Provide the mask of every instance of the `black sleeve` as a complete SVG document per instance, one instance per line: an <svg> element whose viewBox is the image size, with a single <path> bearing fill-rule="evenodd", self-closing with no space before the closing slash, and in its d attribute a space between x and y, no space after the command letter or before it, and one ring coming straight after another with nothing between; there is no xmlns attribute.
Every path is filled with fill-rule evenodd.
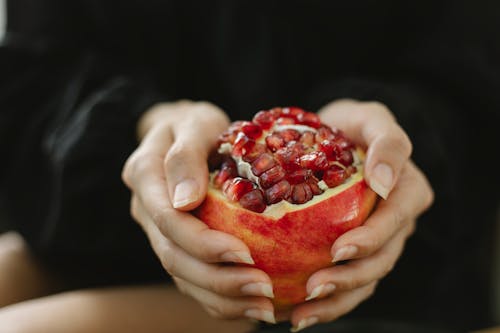
<svg viewBox="0 0 500 333"><path fill-rule="evenodd" d="M126 159L136 146L135 125L140 114L155 102L167 99L149 78L147 70L132 62L100 48L94 43L92 21L85 16L86 8L77 1L47 0L8 0L8 27L6 37L0 49L0 132L2 208L6 212L12 228L20 231L39 256L56 267L78 271L75 276L85 272L105 281L105 274L99 271L114 268L113 276L125 283L130 279L147 279L147 271L160 271L142 233L129 216L129 193L120 180L121 169ZM121 273L116 267L124 267Z"/></svg>
<svg viewBox="0 0 500 333"><path fill-rule="evenodd" d="M410 45L404 56L387 72L374 75L336 78L315 88L312 99L316 108L338 98L381 101L389 107L412 140L414 147L413 159L428 177L436 193L434 206L419 219L417 231L407 244L406 249L394 272L380 282L375 299L363 303L352 315L377 315L383 318L389 316L411 319L417 317L420 321L435 320L453 324L459 329L492 325L493 278L496 211L500 201L496 184L500 183L496 169L499 137L498 130L500 103L500 46L497 39L500 33L497 4L484 2L481 6L457 2L447 7L449 11L437 28ZM382 307L380 302L381 296L384 300Z"/></svg>

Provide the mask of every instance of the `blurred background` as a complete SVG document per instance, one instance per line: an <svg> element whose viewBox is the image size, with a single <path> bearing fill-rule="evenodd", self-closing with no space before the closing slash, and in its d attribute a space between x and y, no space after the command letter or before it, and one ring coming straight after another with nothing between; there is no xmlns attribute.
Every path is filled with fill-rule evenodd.
<svg viewBox="0 0 500 333"><path fill-rule="evenodd" d="M5 27L5 21L6 23L5 16L5 0L0 0L0 39L2 38L4 33Z"/></svg>
<svg viewBox="0 0 500 333"><path fill-rule="evenodd" d="M499 323L500 321L500 204L499 206L497 218L498 223L497 232L497 238L496 255L494 265L495 269L493 273L495 274L496 287L494 291L496 296L496 318ZM5 32L6 18L6 3L5 5L6 0L0 0L0 41L3 37Z"/></svg>

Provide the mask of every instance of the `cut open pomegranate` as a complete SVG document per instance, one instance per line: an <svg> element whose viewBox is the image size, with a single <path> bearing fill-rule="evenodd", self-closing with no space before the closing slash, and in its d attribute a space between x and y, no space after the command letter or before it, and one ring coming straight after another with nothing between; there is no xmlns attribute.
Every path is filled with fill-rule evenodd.
<svg viewBox="0 0 500 333"><path fill-rule="evenodd" d="M210 227L235 235L247 244L257 267L268 273L272 280L275 297L273 301L277 309L284 309L295 303L305 302L307 278L320 269L332 265L330 249L335 239L345 232L362 224L369 214L376 201L376 194L369 189L363 178L364 152L345 137L341 131L321 123L317 115L295 107L283 107L257 113L252 121L236 121L219 137L218 152L222 157L221 165L211 176L207 197L195 214Z"/></svg>
<svg viewBox="0 0 500 333"><path fill-rule="evenodd" d="M321 122L317 115L295 107L275 108L257 113L252 122L246 121L234 122L226 132L220 136L218 152L225 156L225 162L213 177L212 183L215 188L238 187L237 190L227 189L223 192L231 196L236 191L242 191L240 182L233 182L234 178L239 177L245 178L254 183L254 187L245 187L239 198L248 192L258 189L262 191L262 203L258 205L253 203L258 198L254 196L251 205L246 198L240 203L243 207L261 213L269 206L284 200L294 204L302 204L323 193L325 189L335 187L345 183L357 168L361 161L361 157L354 144L347 139L340 130L331 128ZM227 162L227 159L232 159L234 163ZM232 197L227 197L233 201Z"/></svg>

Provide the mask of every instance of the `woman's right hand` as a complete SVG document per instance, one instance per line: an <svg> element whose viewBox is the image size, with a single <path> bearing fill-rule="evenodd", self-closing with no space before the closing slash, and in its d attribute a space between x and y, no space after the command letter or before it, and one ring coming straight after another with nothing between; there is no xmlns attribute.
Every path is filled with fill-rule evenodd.
<svg viewBox="0 0 500 333"><path fill-rule="evenodd" d="M212 104L205 102L180 101L155 105L143 115L138 125L140 145L128 159L123 169L122 178L132 192L131 214L144 230L154 251L165 269L173 278L180 290L194 298L214 317L227 319L246 317L275 323L271 300L273 296L271 281L267 274L255 268L220 264L230 262L252 264L252 259L248 248L242 241L231 235L210 229L202 222L188 212L200 205L206 194L208 183L208 171L207 160L220 133L228 127L229 121L224 112Z"/></svg>

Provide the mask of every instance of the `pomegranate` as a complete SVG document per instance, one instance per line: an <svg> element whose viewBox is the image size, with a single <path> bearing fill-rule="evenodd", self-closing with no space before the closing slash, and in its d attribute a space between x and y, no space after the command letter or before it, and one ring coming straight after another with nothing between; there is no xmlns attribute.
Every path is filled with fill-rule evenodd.
<svg viewBox="0 0 500 333"><path fill-rule="evenodd" d="M332 265L330 250L332 244L341 234L361 224L367 217L376 201L376 195L366 184L363 178L363 167L364 153L338 130L321 123L317 115L295 107L277 107L270 110L257 112L252 121L236 121L219 137L218 152L222 157L222 164L211 176L207 197L195 214L211 228L227 232L241 238L249 247L256 267L265 271L272 279L275 297L273 301L279 310L306 300L306 281L311 274L322 268Z"/></svg>

